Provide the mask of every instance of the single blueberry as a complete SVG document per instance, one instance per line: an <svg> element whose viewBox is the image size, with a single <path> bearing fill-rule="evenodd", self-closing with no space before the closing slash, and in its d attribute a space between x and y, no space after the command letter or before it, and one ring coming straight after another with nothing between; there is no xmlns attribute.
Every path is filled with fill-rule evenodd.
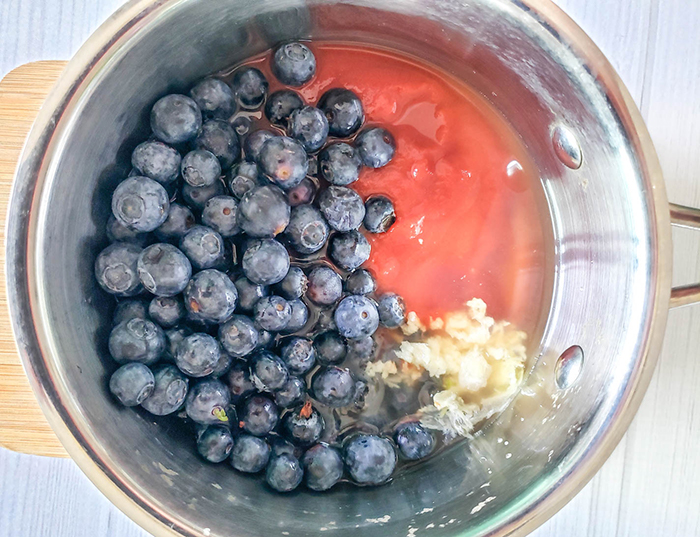
<svg viewBox="0 0 700 537"><path fill-rule="evenodd" d="M337 142L326 147L319 155L319 168L322 176L330 183L334 185L343 186L348 185L358 180L362 166L362 161L357 150L348 144L341 142Z"/></svg>
<svg viewBox="0 0 700 537"><path fill-rule="evenodd" d="M376 485L386 482L391 476L395 468L397 460L395 449L389 440L375 435L359 434L349 440L345 447L345 464L353 480L359 484Z"/></svg>
<svg viewBox="0 0 700 537"><path fill-rule="evenodd" d="M235 411L229 410L230 400L230 394L227 386L218 380L212 379L207 379L198 382L190 389L186 399L185 407L186 415L196 423L207 425L220 424L227 424L235 421Z"/></svg>
<svg viewBox="0 0 700 537"><path fill-rule="evenodd" d="M118 242L112 244L99 253L95 261L95 276L99 285L107 292L114 295L124 297L134 296L142 291L142 286L138 276L138 260L142 249L135 244Z"/></svg>
<svg viewBox="0 0 700 537"><path fill-rule="evenodd" d="M368 336L363 338L348 340L347 343L347 359L355 363L360 366L364 366L374 355L376 348L376 344L374 340L371 336Z"/></svg>
<svg viewBox="0 0 700 537"><path fill-rule="evenodd" d="M112 374L109 383L109 388L112 394L125 406L129 407L139 405L153 392L155 385L155 379L153 373L146 365L137 362L134 362L123 365Z"/></svg>
<svg viewBox="0 0 700 537"><path fill-rule="evenodd" d="M306 255L314 253L322 249L325 245L329 235L329 227L320 211L313 207L308 205L301 205L292 209L290 218L285 235L291 245L298 253Z"/></svg>
<svg viewBox="0 0 700 537"><path fill-rule="evenodd" d="M137 264L137 269L140 280L145 289L156 296L165 297L171 297L182 292L185 288L192 274L192 266L186 255L173 245L166 243L156 243L144 249L139 256Z"/></svg>
<svg viewBox="0 0 700 537"><path fill-rule="evenodd" d="M200 269L205 269L223 266L225 252L223 239L219 233L208 227L199 225L195 225L183 236L180 242L180 248L189 259L193 267Z"/></svg>
<svg viewBox="0 0 700 537"><path fill-rule="evenodd" d="M256 391L255 387L250 377L250 372L248 364L242 360L234 361L229 370L225 375L223 379L228 386L231 394L232 403L236 404Z"/></svg>
<svg viewBox="0 0 700 537"><path fill-rule="evenodd" d="M238 223L238 204L235 198L226 195L214 197L207 201L202 212L202 220L203 224L218 232L222 237L227 238L231 237L239 233L240 229Z"/></svg>
<svg viewBox="0 0 700 537"><path fill-rule="evenodd" d="M213 463L220 463L227 459L231 453L234 445L234 440L230 430L227 426L213 425L206 428L199 436L197 440L197 451L206 460Z"/></svg>
<svg viewBox="0 0 700 537"><path fill-rule="evenodd" d="M309 400L306 404L286 414L282 421L282 429L286 437L293 442L302 446L308 446L316 443L319 439L325 426L324 420L320 413L313 407Z"/></svg>
<svg viewBox="0 0 700 537"><path fill-rule="evenodd" d="M282 45L275 51L272 61L272 71L279 81L286 85L299 87L303 85L313 77L316 71L316 60L314 55L310 49L304 44L297 42L293 42Z"/></svg>
<svg viewBox="0 0 700 537"><path fill-rule="evenodd" d="M162 241L175 242L179 243L182 236L194 226L196 222L193 213L188 207L175 203L171 203L167 219L155 230L155 234L158 239Z"/></svg>
<svg viewBox="0 0 700 537"><path fill-rule="evenodd" d="M166 360L174 362L178 347L183 340L194 332L189 327L182 325L166 330L165 329L166 343L166 350L164 356Z"/></svg>
<svg viewBox="0 0 700 537"><path fill-rule="evenodd" d="M350 294L359 295L366 295L374 293L376 290L376 283L370 272L364 269L360 269L352 272L346 277L345 284L345 291Z"/></svg>
<svg viewBox="0 0 700 537"><path fill-rule="evenodd" d="M228 122L216 119L212 119L203 123L201 130L194 143L195 148L207 150L215 155L219 160L222 170L227 170L237 161L240 155L240 144L238 136L233 128Z"/></svg>
<svg viewBox="0 0 700 537"><path fill-rule="evenodd" d="M247 400L244 404L240 419L241 421L240 426L246 432L255 436L265 436L271 432L277 424L279 416L277 407L273 401L267 397L260 395L254 395Z"/></svg>
<svg viewBox="0 0 700 537"><path fill-rule="evenodd" d="M250 117L246 116L239 116L234 118L231 124L234 129L239 136L239 140L242 141L242 137L246 135L250 130L253 123Z"/></svg>
<svg viewBox="0 0 700 537"><path fill-rule="evenodd" d="M112 321L112 327L122 322L130 320L134 318L148 319L149 315L148 311L149 305L148 301L141 299L129 299L125 300L121 300L117 305L114 311Z"/></svg>
<svg viewBox="0 0 700 537"><path fill-rule="evenodd" d="M198 133L202 126L202 114L195 101L185 95L171 94L158 100L151 109L150 122L151 128L156 137L168 144L179 144L193 139Z"/></svg>
<svg viewBox="0 0 700 537"><path fill-rule="evenodd" d="M181 155L173 148L160 141L153 140L141 143L134 150L131 157L132 166L139 172L139 175L148 177L160 183L165 184L175 181L178 177L180 171Z"/></svg>
<svg viewBox="0 0 700 537"><path fill-rule="evenodd" d="M373 196L368 199L365 204L365 215L363 223L368 232L375 233L383 233L389 230L396 220L395 210L392 202L387 198L383 196Z"/></svg>
<svg viewBox="0 0 700 537"><path fill-rule="evenodd" d="M276 338L276 334L266 330L260 328L259 332L258 343L258 348L263 350L272 348L274 346Z"/></svg>
<svg viewBox="0 0 700 537"><path fill-rule="evenodd" d="M380 127L364 129L357 137L355 142L364 165L374 168L379 168L384 166L390 162L395 154L396 144L394 139L390 132Z"/></svg>
<svg viewBox="0 0 700 537"><path fill-rule="evenodd" d="M335 408L347 407L356 401L357 393L357 384L354 378L348 369L335 366L328 366L319 370L313 377L311 386L313 397L322 404Z"/></svg>
<svg viewBox="0 0 700 537"><path fill-rule="evenodd" d="M274 287L275 292L287 300L291 300L302 297L306 291L308 284L308 279L303 271L300 267L292 266L284 278L277 284Z"/></svg>
<svg viewBox="0 0 700 537"><path fill-rule="evenodd" d="M236 71L233 78L232 87L239 103L242 108L251 109L256 109L262 105L267 94L269 85L265 77L261 71L253 67L244 67Z"/></svg>
<svg viewBox="0 0 700 537"><path fill-rule="evenodd" d="M316 351L317 361L322 364L326 365L333 364L340 364L345 359L347 352L347 347L343 338L336 331L326 331L317 335L314 339L314 347Z"/></svg>
<svg viewBox="0 0 700 537"><path fill-rule="evenodd" d="M193 209L198 211L202 211L207 201L216 196L223 195L225 194L225 189L224 184L220 181L216 181L215 183L209 186L201 187L193 187L185 182L182 186L181 191L182 197L186 204Z"/></svg>
<svg viewBox="0 0 700 537"><path fill-rule="evenodd" d="M388 328L395 328L403 324L406 318L406 306L403 298L395 294L386 294L381 296L377 300L377 308L379 315L379 319L382 325Z"/></svg>
<svg viewBox="0 0 700 537"><path fill-rule="evenodd" d="M324 491L329 489L342 479L344 466L342 459L338 450L325 444L316 444L306 451L301 460L305 473L305 482L308 488L317 491Z"/></svg>
<svg viewBox="0 0 700 537"><path fill-rule="evenodd" d="M279 492L288 492L294 490L301 482L303 478L303 470L297 458L287 454L283 454L278 456L272 457L268 463L265 475L266 481L270 487Z"/></svg>
<svg viewBox="0 0 700 537"><path fill-rule="evenodd" d="M277 355L265 350L262 350L255 353L250 360L251 370L251 378L258 389L262 391L272 391L280 389L284 386L288 378L288 371L286 365Z"/></svg>
<svg viewBox="0 0 700 537"><path fill-rule="evenodd" d="M304 450L299 446L295 445L282 437L275 434L268 436L268 440L271 446L271 456L274 457L285 454L298 459L303 455Z"/></svg>
<svg viewBox="0 0 700 537"><path fill-rule="evenodd" d="M413 460L421 459L426 457L432 452L435 441L433 434L417 422L408 422L396 426L394 437L400 452L406 459Z"/></svg>
<svg viewBox="0 0 700 537"><path fill-rule="evenodd" d="M306 106L293 112L289 119L288 132L290 136L301 143L306 151L310 153L317 151L325 144L329 132L328 121L322 111L317 108L310 106Z"/></svg>
<svg viewBox="0 0 700 537"><path fill-rule="evenodd" d="M257 347L258 341L258 331L253 322L249 317L239 315L235 315L219 327L218 337L224 350L236 357L243 357L249 354Z"/></svg>
<svg viewBox="0 0 700 537"><path fill-rule="evenodd" d="M259 129L248 134L243 145L246 161L259 162L261 150L264 144L270 139L277 137L278 135L267 129Z"/></svg>
<svg viewBox="0 0 700 537"><path fill-rule="evenodd" d="M303 380L297 377L289 377L286 383L279 389L274 392L275 403L282 408L287 408L301 403L304 397L306 390L306 385Z"/></svg>
<svg viewBox="0 0 700 537"><path fill-rule="evenodd" d="M364 113L361 101L357 95L350 90L342 88L332 88L325 92L319 101L318 107L322 110L328 121L331 135L336 137L343 138L349 137L359 129L364 119Z"/></svg>
<svg viewBox="0 0 700 537"><path fill-rule="evenodd" d="M259 168L255 162L243 161L234 166L227 172L226 177L228 187L230 192L236 199L241 200L245 194L254 188L261 185Z"/></svg>
<svg viewBox="0 0 700 537"><path fill-rule="evenodd" d="M234 357L228 353L222 350L220 358L218 362L210 376L214 378L218 379L225 375L230 369L234 361Z"/></svg>
<svg viewBox="0 0 700 537"><path fill-rule="evenodd" d="M184 338L176 349L175 362L179 369L189 376L196 377L203 377L211 374L214 370L221 356L221 349L216 339L209 335L204 333L195 333Z"/></svg>
<svg viewBox="0 0 700 537"><path fill-rule="evenodd" d="M192 318L205 322L222 323L228 320L234 314L238 296L237 289L226 274L214 269L208 269L195 274L186 287L184 293L184 299L185 305Z"/></svg>
<svg viewBox="0 0 700 537"><path fill-rule="evenodd" d="M288 301L291 311L289 322L281 332L284 334L293 334L305 327L309 317L309 312L305 303L299 299L295 299Z"/></svg>
<svg viewBox="0 0 700 537"><path fill-rule="evenodd" d="M242 259L242 266L244 273L249 280L255 283L263 285L271 285L280 282L288 272L290 265L290 259L287 250L278 242L272 239L252 240L246 249Z"/></svg>
<svg viewBox="0 0 700 537"><path fill-rule="evenodd" d="M229 86L222 80L215 78L205 78L196 84L190 91L190 96L197 104L205 118L226 119L230 118L235 111L235 104L233 92Z"/></svg>
<svg viewBox="0 0 700 537"><path fill-rule="evenodd" d="M266 466L270 457L270 446L264 439L245 434L240 434L236 439L231 455L231 464L236 470L247 473L256 473L262 471Z"/></svg>
<svg viewBox="0 0 700 537"><path fill-rule="evenodd" d="M177 297L161 297L157 296L149 303L148 311L150 318L164 328L171 328L178 324L186 315L186 311L183 303L181 299Z"/></svg>
<svg viewBox="0 0 700 537"><path fill-rule="evenodd" d="M268 295L269 293L267 286L256 284L247 279L245 276L238 277L234 283L238 292L238 304L237 309L244 313L251 313L256 302L261 298Z"/></svg>
<svg viewBox="0 0 700 537"><path fill-rule="evenodd" d="M113 193L111 206L113 215L122 224L137 232L149 232L154 230L167 219L170 204L168 194L161 184L149 178L140 176L135 176L126 179L119 184Z"/></svg>
<svg viewBox="0 0 700 537"><path fill-rule="evenodd" d="M150 365L158 361L164 352L166 344L165 336L161 328L149 320L135 318L123 322L113 328L110 334L108 344L110 353L114 360L122 364L128 362L139 362Z"/></svg>
<svg viewBox="0 0 700 537"><path fill-rule="evenodd" d="M359 228L365 215L365 208L361 197L353 190L349 188L340 186L331 186L321 193L318 199L319 207L321 212L330 226L337 231L344 232L350 231Z"/></svg>
<svg viewBox="0 0 700 537"><path fill-rule="evenodd" d="M356 230L352 230L346 233L340 233L331 238L329 245L329 256L336 265L344 270L351 271L358 268L369 259L371 250L370 244L363 234Z"/></svg>
<svg viewBox="0 0 700 537"><path fill-rule="evenodd" d="M373 301L363 296L357 295L351 295L342 300L336 309L334 317L339 333L344 337L351 339L356 339L371 336L377 330L379 323L379 317L376 305Z"/></svg>
<svg viewBox="0 0 700 537"><path fill-rule="evenodd" d="M292 113L304 106L303 100L298 93L292 90L280 90L271 94L268 98L265 107L265 115L272 124L286 128L288 120Z"/></svg>
<svg viewBox="0 0 700 537"><path fill-rule="evenodd" d="M124 225L115 218L113 214L110 214L106 227L106 234L110 242L128 242L143 247L149 242L150 236L148 233L140 233L133 230Z"/></svg>
<svg viewBox="0 0 700 537"><path fill-rule="evenodd" d="M196 149L186 154L181 163L181 171L183 179L191 186L198 188L212 185L218 180L221 175L221 166L217 157L211 152L204 149Z"/></svg>
<svg viewBox="0 0 700 537"><path fill-rule="evenodd" d="M316 353L312 341L304 337L292 337L284 343L280 350L280 354L282 359L285 363L290 373L296 375L303 375L312 369L316 362Z"/></svg>
<svg viewBox="0 0 700 537"><path fill-rule="evenodd" d="M273 332L282 331L289 323L291 319L291 308L288 302L284 298L274 295L261 298L255 305L253 311L256 327Z"/></svg>
<svg viewBox="0 0 700 537"><path fill-rule="evenodd" d="M308 277L308 285L306 294L309 300L319 305L331 305L338 301L342 295L342 279L334 270L326 266L319 266L311 271Z"/></svg>
<svg viewBox="0 0 700 537"><path fill-rule="evenodd" d="M156 367L153 370L155 385L154 389L150 396L141 403L142 408L154 415L161 416L171 414L179 410L182 406L185 400L188 390L189 379L180 372L175 366L167 364Z"/></svg>
<svg viewBox="0 0 700 537"><path fill-rule="evenodd" d="M288 190L287 195L288 202L291 207L295 207L306 204L312 203L315 197L317 189L316 185L309 177L305 177L298 185Z"/></svg>
<svg viewBox="0 0 700 537"><path fill-rule="evenodd" d="M240 201L238 213L238 223L243 231L251 237L272 238L285 230L290 222L290 207L283 192L277 187L273 185L267 185L254 188L245 194Z"/></svg>
<svg viewBox="0 0 700 537"><path fill-rule="evenodd" d="M263 173L273 182L285 190L291 189L299 184L306 175L308 170L308 160L304 146L300 142L285 136L276 136L267 140L260 150L258 163Z"/></svg>

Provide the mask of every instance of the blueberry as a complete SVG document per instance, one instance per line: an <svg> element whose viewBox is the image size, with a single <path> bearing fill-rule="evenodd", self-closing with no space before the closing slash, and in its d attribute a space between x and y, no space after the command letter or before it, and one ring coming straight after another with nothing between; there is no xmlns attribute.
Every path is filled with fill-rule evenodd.
<svg viewBox="0 0 700 537"><path fill-rule="evenodd" d="M255 162L243 161L232 167L226 175L228 188L231 193L236 199L241 200L245 194L254 188L261 185L259 168Z"/></svg>
<svg viewBox="0 0 700 537"><path fill-rule="evenodd" d="M273 182L285 190L291 189L299 184L306 175L308 168L308 160L304 146L299 142L291 138L283 136L276 136L267 140L260 150L258 163L263 173Z"/></svg>
<svg viewBox="0 0 700 537"><path fill-rule="evenodd" d="M257 332L259 333L258 342L258 349L263 349L263 350L272 348L275 342L276 335L271 332L266 330L261 329Z"/></svg>
<svg viewBox="0 0 700 537"><path fill-rule="evenodd" d="M322 434L325 424L324 420L320 413L315 409L309 400L305 405L290 412L285 415L282 421L282 429L285 435L293 442L302 446L308 446L317 442Z"/></svg>
<svg viewBox="0 0 700 537"><path fill-rule="evenodd" d="M395 328L403 324L406 318L406 307L403 298L395 294L386 294L378 298L377 303L377 307L381 324L388 328Z"/></svg>
<svg viewBox="0 0 700 537"><path fill-rule="evenodd" d="M191 186L198 188L212 185L218 180L221 175L221 166L217 157L211 152L204 149L196 149L186 154L181 163L181 171L183 179Z"/></svg>
<svg viewBox="0 0 700 537"><path fill-rule="evenodd" d="M145 289L156 296L169 297L176 295L184 290L192 274L192 267L187 257L176 247L167 243L156 243L144 249L139 256L137 264L137 269L140 280Z"/></svg>
<svg viewBox="0 0 700 537"><path fill-rule="evenodd" d="M317 155L310 155L308 158L308 164L307 177L318 177L318 160Z"/></svg>
<svg viewBox="0 0 700 537"><path fill-rule="evenodd" d="M345 465L354 481L361 484L376 485L386 482L391 476L396 466L397 458L395 450L391 442L384 438L373 435L360 434L350 439L345 448Z"/></svg>
<svg viewBox="0 0 700 537"><path fill-rule="evenodd" d="M307 450L301 460L304 469L305 477L305 482L308 488L317 491L324 491L329 489L335 485L343 476L343 462L339 452L335 449L325 444L316 444Z"/></svg>
<svg viewBox="0 0 700 537"><path fill-rule="evenodd" d="M331 238L329 245L329 256L336 265L345 270L351 271L356 269L369 259L371 250L371 246L363 234L356 230L348 231L350 232L338 234Z"/></svg>
<svg viewBox="0 0 700 537"><path fill-rule="evenodd" d="M216 365L210 376L214 378L218 379L225 375L230 369L232 365L234 360L233 356L226 352L222 351L219 360Z"/></svg>
<svg viewBox="0 0 700 537"><path fill-rule="evenodd" d="M106 234L110 242L129 242L142 247L146 245L149 240L149 234L136 232L124 225L115 218L113 214L110 214L106 227Z"/></svg>
<svg viewBox="0 0 700 537"><path fill-rule="evenodd" d="M248 133L253 123L250 117L246 116L238 116L230 123L234 129L239 136L239 140Z"/></svg>
<svg viewBox="0 0 700 537"><path fill-rule="evenodd" d="M264 436L270 433L274 429L277 424L279 415L278 410L274 402L267 397L260 395L254 395L245 402L240 419L241 419L241 426L244 431L255 436Z"/></svg>
<svg viewBox="0 0 700 537"><path fill-rule="evenodd" d="M186 399L185 408L188 417L197 423L207 425L226 423L235 420L235 415L229 416L230 394L227 386L218 380L212 379L207 379L198 382L190 389Z"/></svg>
<svg viewBox="0 0 700 537"><path fill-rule="evenodd" d="M300 142L306 151L310 153L317 151L325 144L329 132L328 121L322 111L317 108L310 106L306 106L293 112L289 119L288 132L290 136Z"/></svg>
<svg viewBox="0 0 700 537"><path fill-rule="evenodd" d="M368 199L365 204L365 210L364 225L367 230L372 233L383 233L389 230L396 220L395 210L392 202L387 198L383 196L373 196Z"/></svg>
<svg viewBox="0 0 700 537"><path fill-rule="evenodd" d="M293 248L300 254L312 254L322 249L326 243L329 235L329 227L320 211L313 207L308 205L302 205L294 208L291 212L291 216L286 231L286 236Z"/></svg>
<svg viewBox="0 0 700 537"><path fill-rule="evenodd" d="M308 277L307 297L316 304L323 305L331 305L338 301L342 295L342 280L338 274L331 268L325 266L321 266L312 270Z"/></svg>
<svg viewBox="0 0 700 537"><path fill-rule="evenodd" d="M288 303L291 309L290 319L288 323L281 332L285 334L292 334L302 329L308 321L309 315L308 309L305 303L299 299L289 300Z"/></svg>
<svg viewBox="0 0 700 537"><path fill-rule="evenodd" d="M271 446L271 456L274 457L282 455L289 455L298 459L303 455L303 449L299 446L297 446L285 439L276 435L269 435L268 440Z"/></svg>
<svg viewBox="0 0 700 537"><path fill-rule="evenodd" d="M251 132L246 138L243 147L247 161L258 162L260 158L261 149L266 142L270 139L277 137L278 135L267 129L262 129Z"/></svg>
<svg viewBox="0 0 700 537"><path fill-rule="evenodd" d="M184 293L185 306L190 314L194 319L206 322L222 323L228 320L233 314L236 306L238 294L235 286L226 274L214 269L208 269L195 274L186 287Z"/></svg>
<svg viewBox="0 0 700 537"><path fill-rule="evenodd" d="M297 42L293 42L282 45L275 51L272 61L272 69L273 73L283 84L296 87L301 86L307 82L314 76L316 69L316 60L314 55L310 49L304 44Z"/></svg>
<svg viewBox="0 0 700 537"><path fill-rule="evenodd" d="M153 392L155 385L155 379L153 374L149 368L141 363L134 362L123 365L112 374L109 383L109 388L112 394L125 406L129 407L139 405Z"/></svg>
<svg viewBox="0 0 700 537"><path fill-rule="evenodd" d="M239 233L240 229L238 225L238 204L235 198L226 195L214 197L207 201L202 212L202 220L203 224L218 232L222 237L227 238L231 237Z"/></svg>
<svg viewBox="0 0 700 537"><path fill-rule="evenodd" d="M314 328L317 332L329 330L337 330L334 318L335 304L331 304L330 307L323 308L318 311L317 317L317 321Z"/></svg>
<svg viewBox="0 0 700 537"><path fill-rule="evenodd" d="M406 459L413 460L421 459L427 457L431 452L434 446L435 440L431 432L427 430L418 422L407 422L397 426L394 437L400 452Z"/></svg>
<svg viewBox="0 0 700 537"><path fill-rule="evenodd" d="M131 157L132 166L139 172L139 175L148 177L160 183L165 184L175 181L178 177L180 170L181 156L176 150L162 142L153 140L141 143L134 150Z"/></svg>
<svg viewBox="0 0 700 537"><path fill-rule="evenodd" d="M342 337L335 331L326 331L317 335L314 340L314 345L318 362L325 365L332 364L339 364L345 359L347 352L346 344Z"/></svg>
<svg viewBox="0 0 700 537"><path fill-rule="evenodd" d="M271 94L268 98L265 107L265 115L271 123L286 128L288 119L293 112L303 107L304 103L299 94L292 90L280 90Z"/></svg>
<svg viewBox="0 0 700 537"><path fill-rule="evenodd" d="M347 341L347 359L354 362L360 366L364 366L374 355L376 348L376 344L374 340L370 335L366 337L357 339L352 339Z"/></svg>
<svg viewBox="0 0 700 537"><path fill-rule="evenodd" d="M113 193L111 207L115 218L123 225L137 232L149 232L154 230L167 219L169 208L169 196L161 184L149 178L140 176L135 176L126 179L119 184Z"/></svg>
<svg viewBox="0 0 700 537"><path fill-rule="evenodd" d="M175 355L175 361L178 368L186 374L193 377L203 377L211 374L214 370L220 358L221 353L221 349L216 339L209 335L204 333L195 333L184 338L177 347Z"/></svg>
<svg viewBox="0 0 700 537"><path fill-rule="evenodd" d="M237 99L242 108L251 109L256 109L262 105L268 92L268 82L261 71L253 67L244 67L236 71L233 78L232 86Z"/></svg>
<svg viewBox="0 0 700 537"><path fill-rule="evenodd" d="M330 135L341 138L347 138L356 132L360 127L364 120L364 113L362 104L360 99L355 93L350 90L342 88L332 88L325 92L320 99L318 106L324 113L329 123Z"/></svg>
<svg viewBox="0 0 700 537"><path fill-rule="evenodd" d="M266 466L270 457L270 446L264 439L245 434L241 434L236 439L234 447L231 454L231 463L234 468L239 471L249 473L256 473L262 471Z"/></svg>
<svg viewBox="0 0 700 537"><path fill-rule="evenodd" d="M184 339L193 333L189 327L185 326L180 326L165 330L166 344L165 357L169 360L174 362L178 347Z"/></svg>
<svg viewBox="0 0 700 537"><path fill-rule="evenodd" d="M284 343L280 350L280 354L282 359L285 363L290 373L294 375L302 375L308 372L316 364L316 353L311 340L304 337L292 337Z"/></svg>
<svg viewBox="0 0 700 537"><path fill-rule="evenodd" d="M290 265L290 259L287 250L278 241L271 239L253 240L248 246L245 251L241 264L245 275L252 282L263 285L271 285L280 282L288 272Z"/></svg>
<svg viewBox="0 0 700 537"><path fill-rule="evenodd" d="M159 416L171 414L179 410L182 406L185 400L188 389L188 378L184 375L174 366L165 364L157 367L153 370L155 382L153 393L140 404L149 413Z"/></svg>
<svg viewBox="0 0 700 537"><path fill-rule="evenodd" d="M237 134L228 122L216 119L212 119L203 123L201 131L194 143L195 148L208 150L217 157L223 170L229 169L240 156L240 143Z"/></svg>
<svg viewBox="0 0 700 537"><path fill-rule="evenodd" d="M148 319L148 310L149 304L147 301L140 299L130 299L126 300L123 300L118 303L114 311L112 321L112 327L122 322L130 320L134 318Z"/></svg>
<svg viewBox="0 0 700 537"><path fill-rule="evenodd" d="M362 161L357 150L348 144L341 142L328 145L319 155L319 168L322 176L330 183L334 185L344 186L352 183L358 180L362 166Z"/></svg>
<svg viewBox="0 0 700 537"><path fill-rule="evenodd" d="M286 408L301 403L305 395L306 387L305 382L297 377L289 377L286 383L279 389L274 392L275 403L282 408Z"/></svg>
<svg viewBox="0 0 700 537"><path fill-rule="evenodd" d="M317 188L314 182L306 176L298 185L288 190L287 195L288 202L291 207L295 207L306 204L312 203L315 197Z"/></svg>
<svg viewBox="0 0 700 537"><path fill-rule="evenodd" d="M350 405L356 400L357 392L356 381L348 369L335 366L328 366L318 371L313 377L311 385L313 396L319 403L336 408L346 407Z"/></svg>
<svg viewBox="0 0 700 537"><path fill-rule="evenodd" d="M271 185L266 185L252 189L243 196L239 205L238 222L242 230L251 237L274 237L286 229L290 221L290 207L283 192L278 187Z"/></svg>
<svg viewBox="0 0 700 537"><path fill-rule="evenodd" d="M268 295L269 293L267 286L256 284L247 279L245 276L238 277L234 283L238 292L238 310L248 313L252 311L255 304L261 298Z"/></svg>
<svg viewBox="0 0 700 537"><path fill-rule="evenodd" d="M179 144L193 139L199 132L202 125L202 114L195 101L185 95L171 94L158 100L151 109L150 122L151 128L156 137L168 144Z"/></svg>
<svg viewBox="0 0 700 537"><path fill-rule="evenodd" d="M365 208L361 198L355 191L349 188L340 186L331 186L321 193L318 199L319 207L331 228L341 232L346 232L359 228L365 215Z"/></svg>
<svg viewBox="0 0 700 537"><path fill-rule="evenodd" d="M291 308L288 302L284 298L274 295L261 298L255 305L253 312L256 326L263 329L273 332L277 332L281 331L288 325L291 318Z"/></svg>
<svg viewBox="0 0 700 537"><path fill-rule="evenodd" d="M234 440L232 435L230 429L224 426L214 425L206 428L201 434L197 440L197 451L206 460L213 463L219 463L224 461L230 454L234 445Z"/></svg>
<svg viewBox="0 0 700 537"><path fill-rule="evenodd" d="M213 197L225 194L225 187L221 181L216 181L215 183L209 186L201 187L193 187L185 182L182 186L181 191L183 200L193 209L200 211L203 209L207 201Z"/></svg>
<svg viewBox="0 0 700 537"><path fill-rule="evenodd" d="M249 354L257 347L258 341L258 331L252 321L248 317L240 315L235 315L219 327L218 337L225 351L236 357L243 357Z"/></svg>
<svg viewBox="0 0 700 537"><path fill-rule="evenodd" d="M262 350L255 353L251 359L251 377L254 383L259 390L270 391L281 389L287 381L288 377L288 371L286 365L277 355L265 350Z"/></svg>
<svg viewBox="0 0 700 537"><path fill-rule="evenodd" d="M392 160L396 149L396 144L394 138L387 130L377 127L364 129L357 137L355 142L364 165L374 168L379 168L384 166Z"/></svg>
<svg viewBox="0 0 700 537"><path fill-rule="evenodd" d="M229 86L222 80L215 78L205 78L194 86L190 91L190 96L197 104L205 118L226 119L230 118L235 111L235 104L233 92Z"/></svg>
<svg viewBox="0 0 700 537"><path fill-rule="evenodd" d="M162 241L168 241L179 242L183 235L195 225L195 218L192 212L189 208L177 203L172 203L166 220L155 230L155 234L158 239Z"/></svg>
<svg viewBox="0 0 700 537"><path fill-rule="evenodd" d="M189 259L193 267L200 269L205 269L222 266L224 260L224 244L223 239L219 233L208 227L199 225L195 225L183 236L180 242L180 248Z"/></svg>
<svg viewBox="0 0 700 537"><path fill-rule="evenodd" d="M164 334L161 328L149 320L134 318L118 325L112 329L109 338L109 352L117 363L134 362L139 362L150 365L158 361L164 352L166 343Z"/></svg>
<svg viewBox="0 0 700 537"><path fill-rule="evenodd" d="M286 275L274 288L275 292L284 298L290 300L302 297L306 291L308 284L308 279L302 269L292 265Z"/></svg>
<svg viewBox="0 0 700 537"><path fill-rule="evenodd" d="M172 297L155 297L150 303L148 310L150 318L164 328L171 328L178 324L186 315L184 304L180 298Z"/></svg>
<svg viewBox="0 0 700 537"><path fill-rule="evenodd" d="M245 398L255 392L255 387L250 377L250 373L248 364L241 360L237 360L232 364L230 369L225 375L223 379L228 386L231 394L232 403L237 403Z"/></svg>
<svg viewBox="0 0 700 537"><path fill-rule="evenodd" d="M95 274L98 284L108 293L124 297L133 296L143 291L138 275L137 264L139 256L142 250L139 246L129 243L117 243L112 244L99 253L95 261Z"/></svg>
<svg viewBox="0 0 700 537"><path fill-rule="evenodd" d="M366 295L374 293L376 290L376 283L370 272L364 269L360 269L352 272L346 277L345 284L345 291L350 294L359 295Z"/></svg>
<svg viewBox="0 0 700 537"><path fill-rule="evenodd" d="M298 459L290 455L284 454L274 457L272 457L268 463L265 475L266 481L270 487L279 492L288 492L294 490L301 482L303 478L303 470Z"/></svg>
<svg viewBox="0 0 700 537"><path fill-rule="evenodd" d="M363 338L371 335L377 330L379 322L379 317L376 305L373 301L363 296L355 295L346 297L342 300L336 309L334 317L339 333L344 337L351 339Z"/></svg>

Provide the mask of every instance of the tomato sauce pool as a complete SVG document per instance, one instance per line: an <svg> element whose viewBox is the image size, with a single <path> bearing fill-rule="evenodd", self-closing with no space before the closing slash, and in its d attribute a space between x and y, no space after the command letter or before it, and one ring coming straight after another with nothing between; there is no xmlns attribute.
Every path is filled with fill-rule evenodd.
<svg viewBox="0 0 700 537"><path fill-rule="evenodd" d="M309 44L317 58L317 75L298 91L308 103L315 104L325 91L334 87L348 87L361 98L366 116L365 125L379 125L388 129L398 142L395 157L384 169L364 169L358 181L350 185L365 198L379 193L393 200L398 220L386 234L366 234L373 249L366 267L376 276L379 292L394 292L404 297L408 309L425 319L464 309L465 302L477 296L487 303L489 316L510 321L531 334L542 313L545 279L546 254L541 183L522 142L501 115L481 96L450 75L412 57L378 48L321 42ZM269 70L269 55L249 62L265 72L273 91L281 87Z"/></svg>

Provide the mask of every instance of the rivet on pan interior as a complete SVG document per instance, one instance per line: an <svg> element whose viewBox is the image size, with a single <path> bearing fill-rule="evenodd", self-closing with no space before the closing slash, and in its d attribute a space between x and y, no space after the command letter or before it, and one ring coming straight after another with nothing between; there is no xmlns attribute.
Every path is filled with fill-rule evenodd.
<svg viewBox="0 0 700 537"><path fill-rule="evenodd" d="M577 169L581 167L583 158L580 144L576 136L569 127L559 124L553 128L552 135L553 148L558 158L563 164L572 169Z"/></svg>
<svg viewBox="0 0 700 537"><path fill-rule="evenodd" d="M579 377L583 367L584 355L583 351L580 346L574 345L563 352L557 361L554 372L555 376L555 381L558 388L562 389L566 389L572 386Z"/></svg>

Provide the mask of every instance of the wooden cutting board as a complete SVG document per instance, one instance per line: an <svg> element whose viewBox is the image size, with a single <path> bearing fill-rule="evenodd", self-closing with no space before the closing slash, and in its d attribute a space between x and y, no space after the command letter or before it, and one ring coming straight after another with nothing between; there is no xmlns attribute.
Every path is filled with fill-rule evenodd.
<svg viewBox="0 0 700 537"><path fill-rule="evenodd" d="M25 453L49 456L66 457L66 452L45 420L31 389L20 361L10 324L5 283L5 229L8 202L17 161L29 130L48 93L67 63L60 61L42 61L23 65L10 72L0 83L0 306L0 445L9 449Z"/></svg>

